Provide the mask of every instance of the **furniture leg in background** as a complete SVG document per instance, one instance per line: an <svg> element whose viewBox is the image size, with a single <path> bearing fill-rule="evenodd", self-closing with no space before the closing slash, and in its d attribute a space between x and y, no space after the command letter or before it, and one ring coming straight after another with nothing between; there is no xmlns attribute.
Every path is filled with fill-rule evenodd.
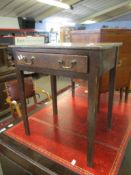
<svg viewBox="0 0 131 175"><path fill-rule="evenodd" d="M75 80L74 82L72 78L71 80L71 84L72 92L72 97L76 96L75 95Z"/></svg>
<svg viewBox="0 0 131 175"><path fill-rule="evenodd" d="M111 70L110 68L109 75L109 92L108 107L108 111L107 115L108 123L107 125L110 130L112 127L112 116L113 102L114 93L115 87L115 80L116 70L116 66L118 58L119 49L117 47L116 49L115 58L116 56L114 66Z"/></svg>
<svg viewBox="0 0 131 175"><path fill-rule="evenodd" d="M57 105L57 89L56 76L52 75L50 76L51 80L51 88L52 96L53 110L53 115L57 115L58 114Z"/></svg>

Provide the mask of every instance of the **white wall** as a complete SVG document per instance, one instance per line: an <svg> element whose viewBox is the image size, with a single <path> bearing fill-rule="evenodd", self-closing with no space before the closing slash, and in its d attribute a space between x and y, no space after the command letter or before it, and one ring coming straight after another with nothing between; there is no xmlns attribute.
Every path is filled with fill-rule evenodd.
<svg viewBox="0 0 131 175"><path fill-rule="evenodd" d="M55 32L59 32L60 28L60 27L65 26L73 26L76 24L70 19L68 19L60 17L49 17L51 18L47 18L46 20L41 21L41 24L40 22L36 22L35 28L38 29L49 32L52 30Z"/></svg>
<svg viewBox="0 0 131 175"><path fill-rule="evenodd" d="M12 28L19 29L18 19L17 18L5 17L0 17L0 28Z"/></svg>
<svg viewBox="0 0 131 175"><path fill-rule="evenodd" d="M127 28L131 29L131 22L129 21L113 21L111 22L103 22L97 23L86 25L86 29L91 29L89 30L94 29L99 29L104 27L102 26L106 26L108 28Z"/></svg>

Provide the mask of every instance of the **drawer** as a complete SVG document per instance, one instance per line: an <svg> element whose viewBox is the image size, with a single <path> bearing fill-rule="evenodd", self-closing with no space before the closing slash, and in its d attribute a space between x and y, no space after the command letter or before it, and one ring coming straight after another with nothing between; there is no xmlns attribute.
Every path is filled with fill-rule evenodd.
<svg viewBox="0 0 131 175"><path fill-rule="evenodd" d="M32 52L17 52L17 59L16 61L18 65L25 65L33 67L48 69L61 70L66 70L75 72L86 73L88 72L88 58L87 56L73 55L55 54L40 53Z"/></svg>

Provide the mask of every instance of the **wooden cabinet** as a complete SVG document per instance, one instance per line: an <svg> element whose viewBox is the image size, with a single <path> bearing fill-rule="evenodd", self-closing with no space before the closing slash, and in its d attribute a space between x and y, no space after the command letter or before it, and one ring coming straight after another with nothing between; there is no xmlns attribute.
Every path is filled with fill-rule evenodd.
<svg viewBox="0 0 131 175"><path fill-rule="evenodd" d="M102 29L98 30L92 30L90 31L86 30L82 30L72 31L71 34L70 39L71 37L71 42L81 42L88 43L105 42L122 42L123 44L121 48L120 49L120 60L123 62L121 63L125 65L130 64L127 66L131 66L131 58L130 60L131 55L131 51L130 47L131 43L131 30L129 29Z"/></svg>
<svg viewBox="0 0 131 175"><path fill-rule="evenodd" d="M128 92L130 82L131 66L131 30L129 29L101 29L99 30L81 30L73 31L69 34L71 34L70 39L71 37L71 42L76 43L76 42L81 43L88 43L107 42L122 42L123 44L120 48L119 57L119 61L117 65L116 78L116 89L119 89L126 88L127 93ZM108 90L108 73L101 77L100 92L107 92ZM126 95L126 101L127 99L127 94Z"/></svg>

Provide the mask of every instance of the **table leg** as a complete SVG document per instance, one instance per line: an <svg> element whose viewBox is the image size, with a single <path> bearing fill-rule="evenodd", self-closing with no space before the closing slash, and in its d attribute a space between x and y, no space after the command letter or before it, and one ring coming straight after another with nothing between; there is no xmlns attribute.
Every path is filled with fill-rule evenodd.
<svg viewBox="0 0 131 175"><path fill-rule="evenodd" d="M76 96L75 95L75 80L74 82L72 78L71 82L72 92L72 97Z"/></svg>
<svg viewBox="0 0 131 175"><path fill-rule="evenodd" d="M58 112L57 107L57 87L56 80L56 76L52 75L50 76L51 78L51 90L52 94L53 108L53 114L56 115L57 115Z"/></svg>
<svg viewBox="0 0 131 175"><path fill-rule="evenodd" d="M122 101L123 93L123 88L120 88L120 101Z"/></svg>
<svg viewBox="0 0 131 175"><path fill-rule="evenodd" d="M20 101L21 103L22 113L24 125L26 135L30 135L29 123L28 118L26 104L25 92L24 88L25 90L24 85L24 76L23 71L17 70L18 85L19 89Z"/></svg>
<svg viewBox="0 0 131 175"><path fill-rule="evenodd" d="M97 112L100 112L100 97L101 97L101 93L100 93L100 86L99 86L99 92L98 92ZM100 85L100 84L99 84Z"/></svg>
<svg viewBox="0 0 131 175"><path fill-rule="evenodd" d="M112 114L113 100L114 94L115 80L115 74L116 68L115 67L111 69L109 73L109 93L108 108L108 112L107 116L108 120L108 128L111 129L112 125Z"/></svg>
<svg viewBox="0 0 131 175"><path fill-rule="evenodd" d="M129 101L128 100L129 87L126 87L125 90L125 102Z"/></svg>
<svg viewBox="0 0 131 175"><path fill-rule="evenodd" d="M95 129L96 121L96 116L98 101L99 84L99 78L96 76L89 76L88 83L88 129L87 133L88 131L88 135L87 152L87 158L88 166L92 167L93 165L94 148Z"/></svg>
<svg viewBox="0 0 131 175"><path fill-rule="evenodd" d="M113 100L114 95L115 83L116 68L117 61L119 57L119 48L116 48L116 56L114 66L111 70L110 68L109 75L109 93L108 108L108 115L107 113L108 124L107 124L109 129L111 129L112 125L112 114Z"/></svg>

